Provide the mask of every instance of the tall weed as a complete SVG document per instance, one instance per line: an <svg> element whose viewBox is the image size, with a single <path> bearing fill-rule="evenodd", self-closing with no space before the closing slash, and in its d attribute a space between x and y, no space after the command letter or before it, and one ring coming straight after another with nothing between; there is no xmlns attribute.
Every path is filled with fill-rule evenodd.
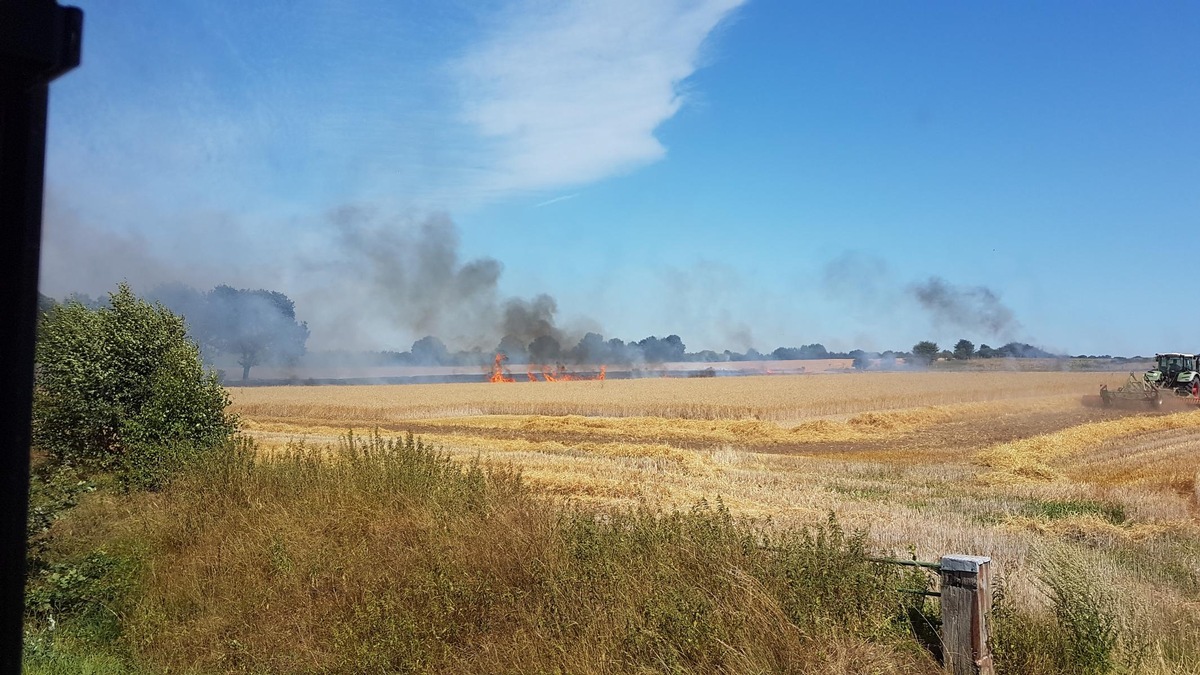
<svg viewBox="0 0 1200 675"><path fill-rule="evenodd" d="M1039 584L1049 602L1050 611L1047 615L1016 608L1007 597L1005 583L1001 579L996 586L992 611L993 643L999 673L1083 675L1106 675L1112 673L1138 673L1146 662L1150 649L1148 638L1136 624L1134 614L1107 580L1076 551L1065 545L1042 549L1037 559Z"/></svg>

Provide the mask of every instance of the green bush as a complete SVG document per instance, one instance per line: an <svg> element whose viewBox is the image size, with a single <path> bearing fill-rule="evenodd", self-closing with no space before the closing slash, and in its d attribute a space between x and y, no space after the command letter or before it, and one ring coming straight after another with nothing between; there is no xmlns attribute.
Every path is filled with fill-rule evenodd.
<svg viewBox="0 0 1200 675"><path fill-rule="evenodd" d="M235 428L235 419L225 413L229 398L213 374L204 371L197 346L188 339L184 321L160 305L152 305L136 297L124 283L110 296L108 305L93 309L73 300L53 308L45 317L39 338L34 408L34 443L57 460L114 472L130 487L158 488L176 469L197 454L228 441Z"/></svg>
<svg viewBox="0 0 1200 675"><path fill-rule="evenodd" d="M993 607L990 616L990 642L994 656L997 675L1060 675L1071 672L1068 656L1062 648L1065 638L1053 616L1036 614L1018 606L1009 595L1006 578L998 578L995 582L993 593Z"/></svg>

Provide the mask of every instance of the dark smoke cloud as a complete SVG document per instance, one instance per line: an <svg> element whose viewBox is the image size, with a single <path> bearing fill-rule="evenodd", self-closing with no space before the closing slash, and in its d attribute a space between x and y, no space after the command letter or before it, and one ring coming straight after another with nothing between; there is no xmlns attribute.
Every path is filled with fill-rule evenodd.
<svg viewBox="0 0 1200 675"><path fill-rule="evenodd" d="M323 262L324 271L336 273L342 284L350 283L392 328L411 336L434 335L444 338L451 348L491 350L506 336L525 345L544 336L565 344L569 336L556 324L557 304L551 295L541 294L529 299L499 297L498 284L504 265L490 257L462 260L457 228L447 214L436 214L420 220L405 218L382 219L369 207L345 206L329 215L339 235L340 261L334 268Z"/></svg>
<svg viewBox="0 0 1200 675"><path fill-rule="evenodd" d="M436 334L448 328L447 322L464 313L486 324L494 311L496 287L503 268L500 262L486 257L461 263L459 257L459 241L456 228L447 216L438 214L416 223L400 220L382 223L368 210L355 206L345 206L330 213L330 219L337 229L346 267L339 270L341 275L355 277L375 301L381 301L389 319L413 334Z"/></svg>
<svg viewBox="0 0 1200 675"><path fill-rule="evenodd" d="M913 285L910 291L921 307L929 312L936 325L983 332L1002 337L1010 336L1019 327L1011 310L1003 304L995 292L984 286L965 287L953 285L938 277L931 277L927 281Z"/></svg>
<svg viewBox="0 0 1200 675"><path fill-rule="evenodd" d="M445 213L421 217L385 214L371 205L345 205L314 220L324 227L306 229L299 225L296 237L251 245L242 223L222 214L194 215L195 223L171 221L174 234L165 247L139 235L101 229L65 207L52 190L47 194L41 291L58 299L77 292L102 296L124 279L139 293L152 293L167 283L205 290L221 284L282 291L295 300L300 313L313 329L312 349L402 350L426 335L436 336L454 350L493 350L505 335L522 346L546 336L569 348L588 330L600 330L595 321L585 320L568 331L559 325L556 299L543 293L528 299L502 296L497 289L504 265L493 257L462 258L458 229Z"/></svg>
<svg viewBox="0 0 1200 675"><path fill-rule="evenodd" d="M891 327L902 326L914 331L925 329L926 319L939 329L961 330L975 336L1011 340L1016 338L1022 327L1008 306L1004 304L996 292L985 286L969 286L957 285L935 276L921 282L901 283L885 261L877 257L857 252L846 252L826 264L822 271L822 289L831 297L844 302L846 312L864 321L887 322Z"/></svg>
<svg viewBox="0 0 1200 675"><path fill-rule="evenodd" d="M528 301L517 298L510 299L504 303L501 325L502 336L514 338L527 345L538 338L546 336L551 337L562 344L565 338L562 332L555 324L555 316L557 312L557 302L550 296L543 293Z"/></svg>

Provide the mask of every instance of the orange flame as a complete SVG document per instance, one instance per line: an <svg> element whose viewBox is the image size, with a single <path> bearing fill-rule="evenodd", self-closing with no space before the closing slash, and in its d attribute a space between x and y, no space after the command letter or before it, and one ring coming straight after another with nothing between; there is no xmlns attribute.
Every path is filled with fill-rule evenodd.
<svg viewBox="0 0 1200 675"><path fill-rule="evenodd" d="M568 372L566 366L560 363L554 367L530 365L526 375L530 382L539 382L538 375L541 374L541 381L550 382L596 380L601 381L606 380L606 365L601 365L597 376L584 376ZM503 365L508 357L502 353L497 353L495 357L489 378L489 382L515 382L510 372Z"/></svg>
<svg viewBox="0 0 1200 675"><path fill-rule="evenodd" d="M489 381L494 383L501 382L514 382L513 378L506 370L503 366L503 361L507 360L507 356L502 353L496 353Z"/></svg>

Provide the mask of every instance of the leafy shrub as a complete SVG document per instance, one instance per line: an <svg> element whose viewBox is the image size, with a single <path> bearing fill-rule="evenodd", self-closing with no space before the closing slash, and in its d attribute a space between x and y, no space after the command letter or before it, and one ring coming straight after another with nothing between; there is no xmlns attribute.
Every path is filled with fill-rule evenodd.
<svg viewBox="0 0 1200 675"><path fill-rule="evenodd" d="M224 413L229 399L213 374L204 371L197 346L188 339L184 321L161 306L149 304L137 298L124 283L110 296L108 305L93 309L73 300L55 307L45 317L39 338L34 408L34 443L58 460L116 472L129 486L156 488L194 455L228 441L235 427L235 420Z"/></svg>
<svg viewBox="0 0 1200 675"><path fill-rule="evenodd" d="M26 594L24 657L27 672L67 673L74 672L125 672L125 659L118 656L118 644L123 628L121 621L123 607L128 600L137 575L136 562L132 559L98 550L31 569Z"/></svg>

